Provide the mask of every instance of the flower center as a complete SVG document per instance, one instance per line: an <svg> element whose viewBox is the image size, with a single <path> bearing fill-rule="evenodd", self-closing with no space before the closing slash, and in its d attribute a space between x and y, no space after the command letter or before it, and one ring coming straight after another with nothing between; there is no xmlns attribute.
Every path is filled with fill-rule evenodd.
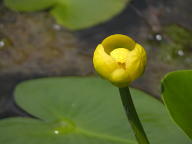
<svg viewBox="0 0 192 144"><path fill-rule="evenodd" d="M117 48L115 49L110 52L110 56L115 59L116 62L120 65L125 65L125 64L127 60L127 58L130 52L128 49L124 48Z"/></svg>

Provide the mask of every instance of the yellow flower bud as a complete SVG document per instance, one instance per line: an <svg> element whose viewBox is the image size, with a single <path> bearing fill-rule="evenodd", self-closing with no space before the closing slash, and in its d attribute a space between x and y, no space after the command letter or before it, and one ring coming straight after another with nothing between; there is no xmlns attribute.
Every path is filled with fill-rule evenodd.
<svg viewBox="0 0 192 144"><path fill-rule="evenodd" d="M129 84L143 74L145 68L146 62L146 53L144 48L139 44L129 37L125 35L117 34L108 37L103 40L102 43L97 46L95 50L93 58L93 62L95 69L103 78L108 80L113 84L118 87L125 87L129 85Z"/></svg>

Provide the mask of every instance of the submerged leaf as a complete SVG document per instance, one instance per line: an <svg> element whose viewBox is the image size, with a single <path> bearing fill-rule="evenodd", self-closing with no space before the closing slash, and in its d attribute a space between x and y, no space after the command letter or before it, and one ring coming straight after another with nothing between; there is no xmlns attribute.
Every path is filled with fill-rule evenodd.
<svg viewBox="0 0 192 144"><path fill-rule="evenodd" d="M129 0L4 0L6 5L10 8L15 10L22 11L33 11L45 9L50 8L50 10L51 14L55 17L58 22L59 23L69 28L74 30L79 29L90 27L108 20L123 10Z"/></svg>

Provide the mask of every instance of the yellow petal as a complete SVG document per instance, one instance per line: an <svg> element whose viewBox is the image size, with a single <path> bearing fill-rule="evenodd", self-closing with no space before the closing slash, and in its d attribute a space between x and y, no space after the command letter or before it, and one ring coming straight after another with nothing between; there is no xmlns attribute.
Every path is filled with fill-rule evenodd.
<svg viewBox="0 0 192 144"><path fill-rule="evenodd" d="M110 56L115 59L116 62L121 63L121 64L126 63L128 55L129 55L130 51L128 49L124 48L117 48L115 49L110 52Z"/></svg>
<svg viewBox="0 0 192 144"><path fill-rule="evenodd" d="M103 77L107 79L109 78L111 73L116 69L117 65L114 59L107 54L104 50L104 47L100 44L99 44L96 49L94 53L93 60L94 67L97 72Z"/></svg>
<svg viewBox="0 0 192 144"><path fill-rule="evenodd" d="M142 74L143 74L145 68L146 62L146 57L147 59L146 53L144 49L141 45L137 44L136 43L135 47L130 53L127 59L128 59L126 63L126 72L129 76L129 78L130 82L134 81L136 79Z"/></svg>
<svg viewBox="0 0 192 144"><path fill-rule="evenodd" d="M135 44L136 44L134 40L129 37L125 35L119 34L114 34L116 35L112 35L104 39L101 44L102 44L105 49L105 52L109 54L110 52L116 48L126 48L130 50L134 48Z"/></svg>

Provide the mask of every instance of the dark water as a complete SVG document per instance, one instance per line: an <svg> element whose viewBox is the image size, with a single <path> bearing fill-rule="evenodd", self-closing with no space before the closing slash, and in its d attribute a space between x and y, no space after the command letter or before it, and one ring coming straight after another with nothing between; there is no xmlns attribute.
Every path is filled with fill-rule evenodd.
<svg viewBox="0 0 192 144"><path fill-rule="evenodd" d="M153 0L135 0L120 14L109 21L91 28L79 31L70 31L58 25L50 15L45 11L30 13L22 13L14 12L6 8L0 0L0 118L20 115L29 116L15 105L13 97L13 91L17 83L29 79L43 77L77 75L79 76L94 75L95 73L92 66L92 56L94 49L99 42L107 36L116 33L127 34L143 45L146 49L148 53L148 63L145 74L133 84L133 86L142 89L156 97L160 97L160 79L168 72L180 69L188 69L192 68L192 25L191 10L192 0L187 0L183 1L177 0L161 0L157 1Z"/></svg>

